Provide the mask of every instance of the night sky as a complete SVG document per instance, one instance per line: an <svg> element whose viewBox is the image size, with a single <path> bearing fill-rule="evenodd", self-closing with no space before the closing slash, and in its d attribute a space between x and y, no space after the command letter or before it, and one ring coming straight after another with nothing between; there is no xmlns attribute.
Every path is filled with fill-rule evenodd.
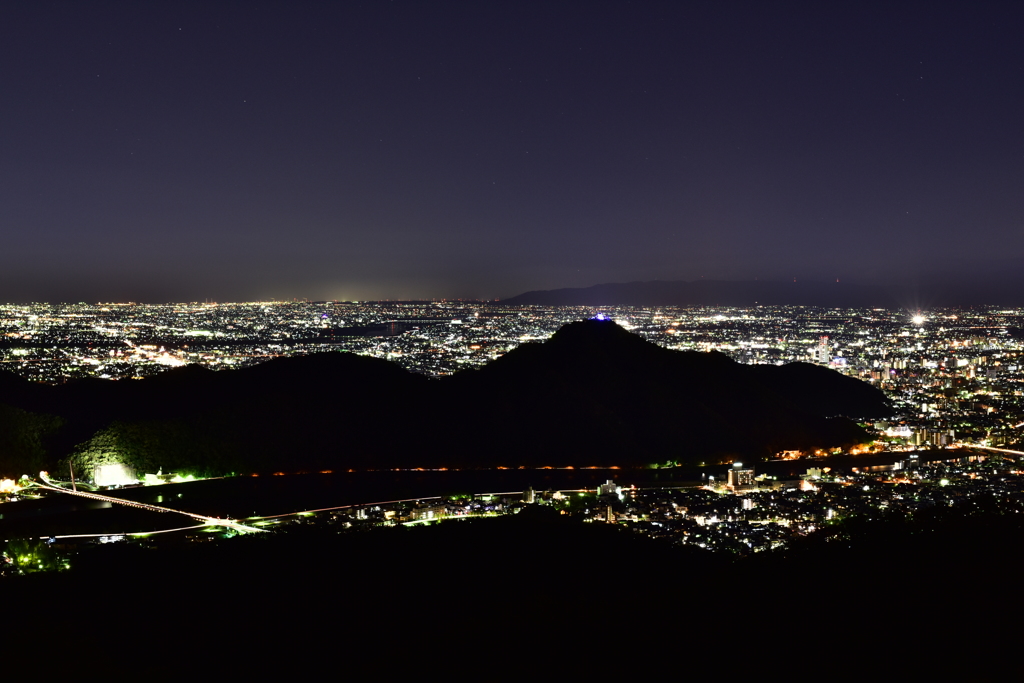
<svg viewBox="0 0 1024 683"><path fill-rule="evenodd" d="M122 2L34 2L0 4L0 301L146 301L508 297L526 290L657 279L811 279L871 283L952 273L964 279L1024 271L1024 3L522 2Z"/></svg>

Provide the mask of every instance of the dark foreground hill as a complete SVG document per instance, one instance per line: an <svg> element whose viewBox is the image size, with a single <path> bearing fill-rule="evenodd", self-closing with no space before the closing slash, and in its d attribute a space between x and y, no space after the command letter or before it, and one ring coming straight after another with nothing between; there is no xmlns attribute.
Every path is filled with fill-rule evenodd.
<svg viewBox="0 0 1024 683"><path fill-rule="evenodd" d="M115 651L101 663L108 674L123 667L147 671L164 652L217 651L217 657L187 666L266 675L271 665L293 670L310 662L327 662L351 675L445 670L491 680L516 680L537 671L579 672L600 663L602 672L624 667L630 674L672 668L717 674L811 661L840 681L865 674L890 679L985 680L1002 668L1018 636L1011 619L1024 602L1012 584L1024 528L1018 516L950 510L900 524L847 522L809 538L804 548L738 559L652 540L614 525L588 524L541 509L501 518L336 534L333 528L310 527L208 543L148 548L119 543L83 550L66 573L0 579L0 593L15 625L4 638L10 652Z"/></svg>
<svg viewBox="0 0 1024 683"><path fill-rule="evenodd" d="M80 471L105 462L122 461L144 472L184 470L205 473L353 468L552 465L605 465L634 466L667 461L694 462L763 457L784 449L828 447L858 443L865 434L848 418L879 416L890 412L884 396L869 385L814 366L755 367L737 364L722 354L670 351L648 342L608 321L588 320L567 325L544 344L525 344L483 368L432 381L385 361L343 353L284 358L242 370L216 372L191 366L139 381L88 380L57 386L34 385L9 375L0 379L0 436L6 474L33 473L73 454Z"/></svg>

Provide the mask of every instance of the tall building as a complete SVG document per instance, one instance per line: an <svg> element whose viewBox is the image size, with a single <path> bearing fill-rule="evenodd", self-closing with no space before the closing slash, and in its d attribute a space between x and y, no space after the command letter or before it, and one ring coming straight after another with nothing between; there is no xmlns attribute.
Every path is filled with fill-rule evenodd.
<svg viewBox="0 0 1024 683"><path fill-rule="evenodd" d="M812 361L819 364L828 365L831 360L831 351L828 336L821 336L819 340L819 344L810 350Z"/></svg>
<svg viewBox="0 0 1024 683"><path fill-rule="evenodd" d="M754 477L754 469L750 468L743 468L742 463L736 462L728 472L727 479L727 485L731 490L736 491L751 489L756 487L756 483Z"/></svg>

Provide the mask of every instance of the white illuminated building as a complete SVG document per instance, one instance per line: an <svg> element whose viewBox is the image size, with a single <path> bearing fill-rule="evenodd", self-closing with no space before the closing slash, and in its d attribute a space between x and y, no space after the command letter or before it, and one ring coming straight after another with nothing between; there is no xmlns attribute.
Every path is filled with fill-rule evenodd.
<svg viewBox="0 0 1024 683"><path fill-rule="evenodd" d="M96 485L101 487L122 486L139 483L132 469L119 463L96 466L93 473L93 480Z"/></svg>

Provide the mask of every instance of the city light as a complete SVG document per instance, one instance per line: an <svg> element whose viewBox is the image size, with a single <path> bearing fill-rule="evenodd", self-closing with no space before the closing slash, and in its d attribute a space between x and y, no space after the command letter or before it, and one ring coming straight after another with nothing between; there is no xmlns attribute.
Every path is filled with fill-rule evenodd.
<svg viewBox="0 0 1024 683"><path fill-rule="evenodd" d="M776 456L781 464L813 459L806 477L758 479L742 465L705 456L703 486L668 498L673 505L645 507L652 495L638 485L613 516L616 524L633 524L644 533L677 533L696 542L693 527L703 529L699 540L706 548L757 552L784 544L789 534L803 534L827 520L841 519L855 509L913 510L917 501L908 501L892 489L947 490L962 496L1001 490L1002 483L990 474L999 464L949 464L981 452L1017 459L1024 416L1024 344L1015 331L1024 328L1024 310L987 308L931 310L914 315L908 328L906 311L879 309L816 309L812 307L589 308L583 307L512 307L474 302L316 302L263 302L258 304L62 305L41 304L0 306L0 330L8 344L0 353L2 367L33 381L57 384L88 376L123 381L167 372L168 360L227 372L278 357L340 351L387 359L410 371L438 378L484 365L526 343L544 342L568 322L591 319L613 322L669 350L718 353L745 365L811 364L873 385L892 400L892 417L858 421L868 440L848 446L781 450ZM379 524L493 515L503 496L469 505L426 506L411 519L407 504L383 505ZM191 474L133 473L123 465L109 464L76 474L77 484L119 486L193 482ZM577 491L577 495L537 495L546 504L562 505L566 514L588 514L607 522L608 510L589 502L595 494ZM660 471L682 469L689 440L680 438L677 449L658 452ZM42 487L25 490L11 479L0 482L0 493L15 497L49 495ZM235 521L199 516L211 528L233 533L242 529ZM823 460L840 456L855 459L856 466L823 467ZM812 512L793 512L810 499L821 500ZM545 473L564 471L566 464L550 460ZM522 470L520 463L506 462L498 471ZM842 491L855 491L864 501L854 504ZM70 484L52 482L52 489L64 492ZM438 470L413 464L408 471ZM1002 476L1019 477L1017 465ZM762 536L752 535L749 524L756 524ZM728 500L738 491L746 502ZM289 478L289 471L264 472Z"/></svg>

